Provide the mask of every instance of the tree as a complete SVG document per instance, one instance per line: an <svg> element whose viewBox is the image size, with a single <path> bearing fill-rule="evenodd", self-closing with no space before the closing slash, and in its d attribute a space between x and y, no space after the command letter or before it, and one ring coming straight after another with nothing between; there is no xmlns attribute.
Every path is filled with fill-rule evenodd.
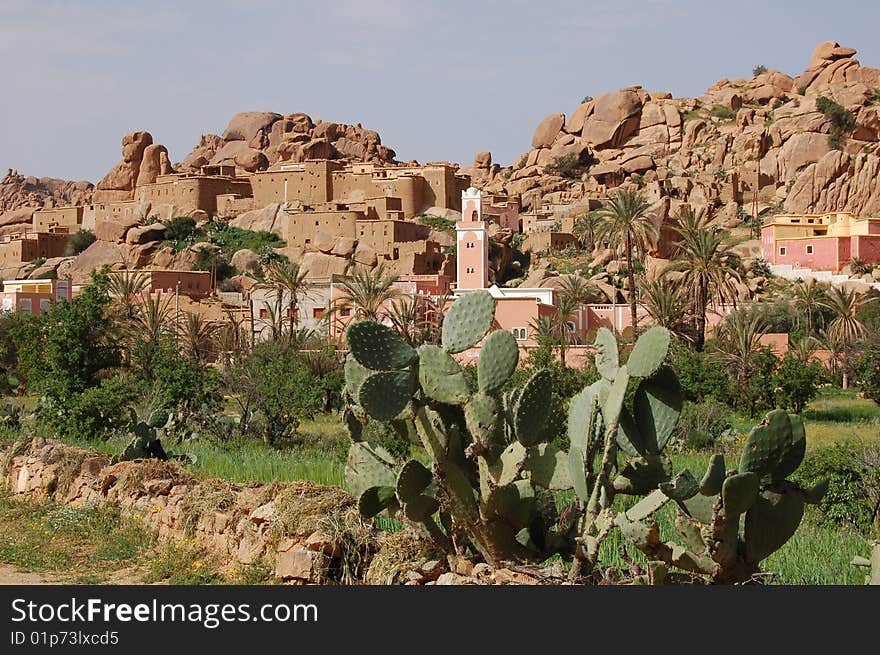
<svg viewBox="0 0 880 655"><path fill-rule="evenodd" d="M843 360L842 373L842 385L844 389L848 388L849 369L849 353L855 340L865 335L865 326L858 317L859 311L866 302L870 302L874 298L865 296L844 287L831 287L825 297L818 303L832 311L833 317L828 325L827 333L830 340L840 343Z"/></svg>
<svg viewBox="0 0 880 655"><path fill-rule="evenodd" d="M582 248L591 251L595 248L596 242L596 235L598 234L601 221L601 217L599 213L595 211L591 211L575 219L574 229L574 233L578 238Z"/></svg>
<svg viewBox="0 0 880 655"><path fill-rule="evenodd" d="M679 258L667 271L676 271L684 273L681 283L692 299L696 326L695 349L702 350L705 340L707 310L710 304L716 302L722 303L729 299L735 302L737 292L732 280L739 280L738 266L739 258L723 241L724 234L719 230L709 226L707 220L702 211L695 213L689 209L680 212L678 227L673 228L681 238L676 244L676 252Z"/></svg>
<svg viewBox="0 0 880 655"><path fill-rule="evenodd" d="M779 405L794 413L800 414L810 400L814 398L817 392L822 371L819 362L806 362L790 350L781 360L773 376L773 385L775 389L775 396Z"/></svg>
<svg viewBox="0 0 880 655"><path fill-rule="evenodd" d="M730 367L734 380L734 385L737 392L736 396L741 400L749 398L749 388L750 377L756 366L755 357L762 349L760 341L766 331L760 316L756 313L739 310L730 314L718 330L718 339L715 352L712 353L712 358Z"/></svg>
<svg viewBox="0 0 880 655"><path fill-rule="evenodd" d="M286 298L288 318L288 334L291 339L298 321L298 304L301 299L307 298L313 285L307 278L308 272L301 267L299 263L292 262L285 257L271 262L266 269L266 284L274 290L276 302L275 311L275 318L279 323L283 320L282 309L283 299ZM282 331L279 324L279 333Z"/></svg>
<svg viewBox="0 0 880 655"><path fill-rule="evenodd" d="M357 269L353 274L341 282L341 295L338 299L337 309L349 309L353 311L356 319L374 320L378 321L386 315L390 301L401 296L403 291L394 286L398 276L396 272L387 269L384 262L371 270L365 267Z"/></svg>
<svg viewBox="0 0 880 655"><path fill-rule="evenodd" d="M652 240L658 236L658 229L648 214L649 204L644 195L637 189L626 187L618 190L614 196L599 210L601 221L599 233L601 240L616 248L623 247L628 270L631 317L634 338L638 335L637 316L637 292L633 262L636 249L642 256L646 253Z"/></svg>
<svg viewBox="0 0 880 655"><path fill-rule="evenodd" d="M806 281L800 280L794 285L793 292L793 298L795 306L799 308L804 312L806 327L806 336L811 337L813 333L812 329L813 321L813 313L815 306L820 304L825 298L827 289L827 285L821 284L812 278Z"/></svg>
<svg viewBox="0 0 880 655"><path fill-rule="evenodd" d="M302 419L310 417L320 410L324 400L322 388L297 350L277 342L255 346L251 354L227 370L226 381L227 392L238 402L241 415L240 427L242 434L258 436L268 445L277 445L280 441L294 436Z"/></svg>
<svg viewBox="0 0 880 655"><path fill-rule="evenodd" d="M753 76L756 77L762 74L767 72L768 69L763 65L758 65L753 68L752 73L753 71Z"/></svg>
<svg viewBox="0 0 880 655"><path fill-rule="evenodd" d="M690 339L686 326L686 318L690 301L681 284L671 283L667 278L649 281L643 280L640 285L642 290L642 301L643 305L655 324L666 328L679 337Z"/></svg>
<svg viewBox="0 0 880 655"><path fill-rule="evenodd" d="M136 317L138 301L149 286L150 282L148 275L138 271L122 270L109 273L107 288L113 303L119 306L123 311L123 316L130 321Z"/></svg>
<svg viewBox="0 0 880 655"><path fill-rule="evenodd" d="M855 361L853 367L856 382L865 396L880 405L880 346L875 345L861 353Z"/></svg>
<svg viewBox="0 0 880 655"><path fill-rule="evenodd" d="M207 320L200 314L185 312L183 319L177 331L181 352L190 360L199 365L203 364L211 353L215 351L218 325Z"/></svg>

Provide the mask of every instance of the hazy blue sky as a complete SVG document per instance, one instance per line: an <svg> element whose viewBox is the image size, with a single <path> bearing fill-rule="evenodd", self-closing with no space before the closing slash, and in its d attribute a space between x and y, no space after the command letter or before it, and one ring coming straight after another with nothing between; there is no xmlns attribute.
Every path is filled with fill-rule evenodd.
<svg viewBox="0 0 880 655"><path fill-rule="evenodd" d="M633 84L686 97L699 94L719 78L748 76L757 63L795 75L805 68L814 45L828 38L858 49L861 63L880 67L880 2L839 0L774 1L620 0L567 2L530 0L419 2L415 0L247 1L177 2L0 0L0 175L9 166L28 174L97 181L120 157L120 137L129 130L144 129L169 148L172 161L181 161L203 133L221 133L232 114L245 110L300 111L325 120L360 123L378 132L401 159L471 161L474 153L488 148L502 165L529 148L533 127L550 112L573 112L581 98Z"/></svg>

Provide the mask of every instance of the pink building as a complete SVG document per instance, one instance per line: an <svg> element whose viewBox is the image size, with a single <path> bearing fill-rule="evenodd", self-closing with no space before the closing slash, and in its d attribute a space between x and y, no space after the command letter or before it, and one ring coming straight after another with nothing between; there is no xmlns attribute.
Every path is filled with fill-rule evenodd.
<svg viewBox="0 0 880 655"><path fill-rule="evenodd" d="M68 280L45 279L38 279L34 280L9 280L3 282L3 290L0 294L0 306L3 312L13 312L21 314L38 315L48 311L54 302L72 300L72 286Z"/></svg>
<svg viewBox="0 0 880 655"><path fill-rule="evenodd" d="M880 263L880 218L856 218L849 212L834 212L818 215L776 215L762 229L761 245L763 258L773 265L790 265L796 268L806 268L816 271L838 272L853 259L859 259L869 264Z"/></svg>

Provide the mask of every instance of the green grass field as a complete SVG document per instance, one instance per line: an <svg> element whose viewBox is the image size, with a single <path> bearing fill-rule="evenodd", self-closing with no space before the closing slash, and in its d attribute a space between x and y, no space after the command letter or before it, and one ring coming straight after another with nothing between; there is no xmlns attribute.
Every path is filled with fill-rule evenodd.
<svg viewBox="0 0 880 655"><path fill-rule="evenodd" d="M271 448L260 442L168 444L175 451L196 456L194 468L206 475L238 482L268 483L274 481L303 480L345 488L344 470L348 442L337 415L322 415L301 425L299 437L284 448ZM863 584L865 574L849 564L853 556L868 554L870 539L853 530L819 525L808 513L794 539L763 563L770 582L782 584ZM808 444L812 448L854 438L880 440L880 408L872 402L857 398L854 391L824 390L804 413ZM626 560L644 561L642 555L615 531L603 545L602 560L606 565L623 566ZM688 467L698 478L702 476L710 456L710 452L672 454L675 471ZM83 440L77 444L109 453L118 453L125 444L120 440L98 442ZM666 508L658 517L663 534L671 539L675 537L672 508ZM380 519L380 527L391 530L398 528L395 520ZM738 460L737 444L726 456L729 466ZM738 427L745 431L755 422L741 417ZM5 558L0 550L0 560Z"/></svg>

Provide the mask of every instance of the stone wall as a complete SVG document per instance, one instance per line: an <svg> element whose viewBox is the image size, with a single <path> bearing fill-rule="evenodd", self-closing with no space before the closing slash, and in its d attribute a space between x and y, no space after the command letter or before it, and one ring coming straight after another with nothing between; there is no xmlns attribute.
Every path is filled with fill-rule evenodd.
<svg viewBox="0 0 880 655"><path fill-rule="evenodd" d="M55 502L75 505L116 503L128 518L141 522L161 540L182 540L206 548L230 565L263 562L273 567L275 577L296 584L316 584L346 580L346 574L364 575L355 564L367 561L376 545L373 529L360 520L354 498L342 490L303 482L279 483L256 486L244 486L195 475L175 463L151 461L111 463L108 456L37 437L28 445L19 443L0 453L0 464L5 486L15 493L50 497Z"/></svg>

